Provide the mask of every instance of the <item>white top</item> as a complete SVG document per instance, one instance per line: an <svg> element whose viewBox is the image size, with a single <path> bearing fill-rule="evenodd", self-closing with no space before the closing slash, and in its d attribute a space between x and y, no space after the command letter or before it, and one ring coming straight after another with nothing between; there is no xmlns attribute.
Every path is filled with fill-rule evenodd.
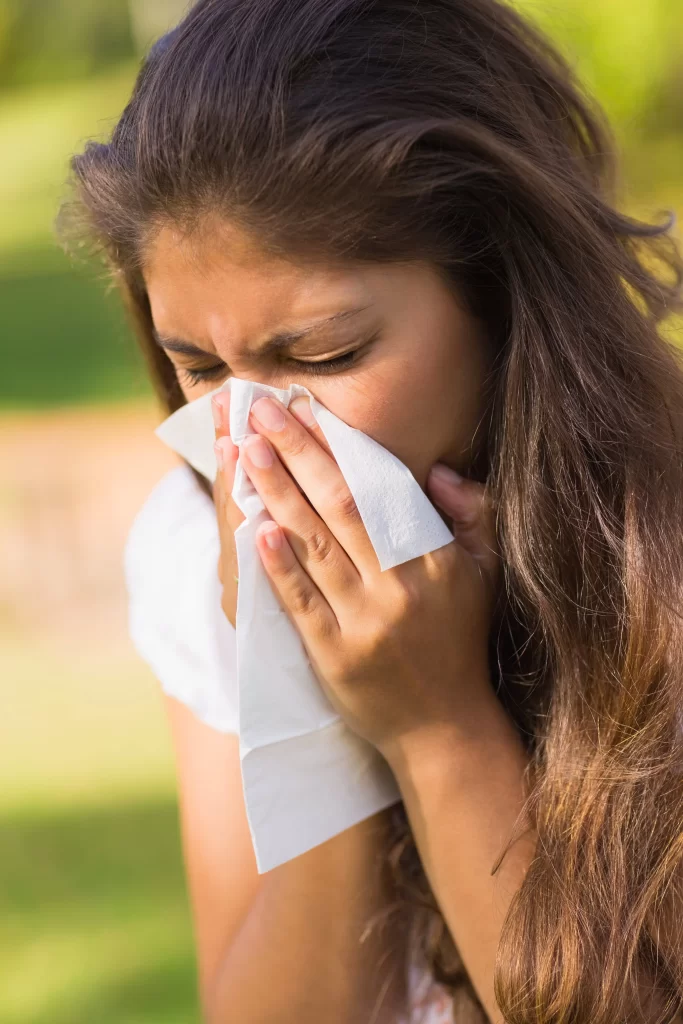
<svg viewBox="0 0 683 1024"><path fill-rule="evenodd" d="M220 542L214 504L200 488L190 468L185 463L167 472L152 490L133 522L124 548L124 568L129 601L129 630L134 646L156 675L163 691L186 705L201 721L221 732L238 734L238 728L235 630L222 610L218 565ZM412 964L409 977L411 1011L410 1024L452 1024L450 1000L439 985L430 986L431 978Z"/></svg>
<svg viewBox="0 0 683 1024"><path fill-rule="evenodd" d="M235 629L222 611L218 563L220 545L214 505L198 485L190 468L182 465L167 473L153 489L135 518L129 532L124 553L124 567L129 599L129 631L137 651L152 668L164 692L186 704L199 719L218 731L238 734Z"/></svg>

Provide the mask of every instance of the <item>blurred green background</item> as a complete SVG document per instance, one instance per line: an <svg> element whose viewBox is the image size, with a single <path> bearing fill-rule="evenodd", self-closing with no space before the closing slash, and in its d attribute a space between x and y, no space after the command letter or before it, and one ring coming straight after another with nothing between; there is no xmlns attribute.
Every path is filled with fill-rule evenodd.
<svg viewBox="0 0 683 1024"><path fill-rule="evenodd" d="M136 68L147 47L180 16L186 4L162 0L0 0L0 197L0 292L2 371L0 375L0 542L5 573L0 588L0 674L3 709L0 743L0 949L0 1020L5 1024L165 1024L197 1021L191 929L182 875L171 755L158 688L127 642L120 550L132 517L154 482L174 462L151 435L159 415L116 298L94 270L71 266L55 243L52 226L66 175L68 157L90 137L106 138L129 94ZM683 212L683 5L680 0L517 0L557 39L613 119L622 154L625 205L634 213L653 218L665 209Z"/></svg>

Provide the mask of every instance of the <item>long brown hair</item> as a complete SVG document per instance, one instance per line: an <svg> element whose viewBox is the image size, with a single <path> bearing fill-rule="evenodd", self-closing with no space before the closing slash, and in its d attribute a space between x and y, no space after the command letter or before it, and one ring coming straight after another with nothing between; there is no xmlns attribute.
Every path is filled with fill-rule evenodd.
<svg viewBox="0 0 683 1024"><path fill-rule="evenodd" d="M631 1022L643 979L661 994L665 1021L683 999L683 945L675 940L675 908L683 908L683 720L683 369L678 351L661 334L660 324L680 303L682 271L669 220L652 226L618 212L614 149L603 115L549 41L498 0L200 0L153 49L140 69L132 95L107 144L92 140L70 161L73 196L64 202L56 225L65 242L91 240L120 288L167 411L184 403L172 364L152 340L150 308L141 275L147 240L163 222L201 233L207 214L224 216L252 234L272 255L313 260L430 260L487 327L495 346L485 459L471 474L488 484L498 511L499 537L505 569L505 601L491 633L491 669L501 700L520 731L530 755L530 810L538 836L537 853L505 921L496 964L496 996L507 1021L518 1024ZM486 1019L426 878L401 804L389 860L414 915L419 942L436 978L451 988L458 1022Z"/></svg>

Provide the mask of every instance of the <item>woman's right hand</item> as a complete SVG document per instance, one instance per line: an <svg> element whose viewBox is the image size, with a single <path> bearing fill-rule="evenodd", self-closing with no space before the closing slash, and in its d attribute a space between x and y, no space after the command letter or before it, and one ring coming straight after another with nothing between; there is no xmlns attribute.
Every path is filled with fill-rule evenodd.
<svg viewBox="0 0 683 1024"><path fill-rule="evenodd" d="M217 472L213 493L217 516L221 548L218 565L218 576L222 586L222 608L231 625L235 628L236 618L238 568L234 533L245 517L232 499L231 494L239 449L231 441L229 434L229 414L230 392L222 391L212 398L212 409L215 427L217 463L223 452L225 472Z"/></svg>
<svg viewBox="0 0 683 1024"><path fill-rule="evenodd" d="M384 809L311 850L261 875L257 873L243 798L239 748L235 738L208 729L177 701L168 698L176 717L176 744L181 770L186 858L189 868L200 947L201 992L207 1021L242 1019L323 1019L330 1006L338 1008L338 1019L396 1021L406 1008L407 935L400 912L394 927L386 924L398 904L398 894L386 860L391 824L391 808ZM234 627L237 600L235 531L245 517L230 497L239 450L229 438L229 391L220 391L212 400L217 444L225 454L224 471L218 472L213 490L221 545L218 567L224 613ZM264 987L262 972L251 969L258 963L272 983ZM345 965L342 971L329 971L329 963ZM293 937L283 951L281 935Z"/></svg>

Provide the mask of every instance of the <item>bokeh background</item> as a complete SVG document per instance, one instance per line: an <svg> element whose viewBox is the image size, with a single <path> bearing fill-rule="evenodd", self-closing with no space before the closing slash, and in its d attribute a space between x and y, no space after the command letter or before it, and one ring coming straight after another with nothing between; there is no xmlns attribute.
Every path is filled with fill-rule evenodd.
<svg viewBox="0 0 683 1024"><path fill-rule="evenodd" d="M173 760L158 686L127 640L122 548L132 518L152 486L177 460L152 434L162 415L153 397L117 298L96 267L70 265L54 238L53 223L66 179L68 157L90 137L106 138L126 101L141 57L155 39L179 19L187 3L180 0L0 0L0 702L0 1020L5 1024L186 1024L197 1022L191 925L183 882L174 791ZM683 0L516 0L555 37L612 117L623 159L624 206L633 213L656 218L664 209L683 213Z"/></svg>

